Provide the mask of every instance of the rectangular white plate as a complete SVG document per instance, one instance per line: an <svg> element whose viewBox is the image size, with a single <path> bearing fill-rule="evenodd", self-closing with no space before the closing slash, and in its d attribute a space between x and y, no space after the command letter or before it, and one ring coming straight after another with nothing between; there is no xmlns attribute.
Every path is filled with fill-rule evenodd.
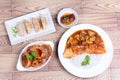
<svg viewBox="0 0 120 80"><path fill-rule="evenodd" d="M31 14L24 15L20 17L15 18L10 20L5 21L5 26L11 43L11 45L14 45L18 43L23 42L27 40L42 36L48 34L55 32L56 30L54 26L52 18L50 12L48 8L45 9L43 9L35 12L29 13ZM22 22L22 24L24 19L25 19L31 22L32 23L31 17L32 19L32 17L35 18L40 19L40 14L42 14L46 17L48 24L47 28L44 30L43 29L36 33L34 30L30 33L32 34L25 34L25 36L23 37L18 36L14 37L12 31L12 29L10 28L17 26L18 22Z"/></svg>

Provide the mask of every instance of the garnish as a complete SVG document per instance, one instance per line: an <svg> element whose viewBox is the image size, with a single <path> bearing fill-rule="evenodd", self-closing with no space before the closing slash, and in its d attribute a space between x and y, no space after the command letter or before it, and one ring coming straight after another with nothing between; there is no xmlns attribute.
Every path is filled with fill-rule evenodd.
<svg viewBox="0 0 120 80"><path fill-rule="evenodd" d="M36 51L33 51L29 54L27 54L26 58L30 60L34 60L35 61L37 56L35 52Z"/></svg>
<svg viewBox="0 0 120 80"><path fill-rule="evenodd" d="M31 54L33 56L33 60L36 60L37 55L36 55L35 51L32 51Z"/></svg>
<svg viewBox="0 0 120 80"><path fill-rule="evenodd" d="M72 24L75 20L75 15L71 13L67 13L63 14L60 18L60 22L65 25L67 26L68 25Z"/></svg>
<svg viewBox="0 0 120 80"><path fill-rule="evenodd" d="M81 40L85 41L87 38L86 34L85 36L84 34L82 37L81 35Z"/></svg>
<svg viewBox="0 0 120 80"><path fill-rule="evenodd" d="M15 38L17 34L17 30L16 27L12 27L12 33Z"/></svg>
<svg viewBox="0 0 120 80"><path fill-rule="evenodd" d="M67 16L65 16L64 19L66 21L70 18Z"/></svg>
<svg viewBox="0 0 120 80"><path fill-rule="evenodd" d="M84 59L81 64L82 66L86 66L90 64L90 59L89 55L86 55Z"/></svg>
<svg viewBox="0 0 120 80"><path fill-rule="evenodd" d="M30 60L33 60L33 56L31 54L27 54L26 58Z"/></svg>

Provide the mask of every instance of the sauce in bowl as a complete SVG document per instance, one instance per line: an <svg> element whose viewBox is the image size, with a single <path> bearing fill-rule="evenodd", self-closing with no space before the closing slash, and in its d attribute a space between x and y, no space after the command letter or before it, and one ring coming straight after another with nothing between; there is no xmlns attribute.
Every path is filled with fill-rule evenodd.
<svg viewBox="0 0 120 80"><path fill-rule="evenodd" d="M66 13L62 15L60 19L60 22L65 25L68 26L72 24L75 20L75 15L71 13Z"/></svg>

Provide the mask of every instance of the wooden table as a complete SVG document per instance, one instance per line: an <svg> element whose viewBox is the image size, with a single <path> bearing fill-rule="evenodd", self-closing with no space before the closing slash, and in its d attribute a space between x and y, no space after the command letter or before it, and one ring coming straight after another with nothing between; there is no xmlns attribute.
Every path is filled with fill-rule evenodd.
<svg viewBox="0 0 120 80"><path fill-rule="evenodd" d="M0 0L0 80L120 80L120 33L120 0ZM67 72L62 66L59 61L58 56L57 48L59 40L62 35L67 29L61 28L58 24L56 20L57 13L63 8L65 8L66 7L70 7L74 9L78 12L79 16L79 23L77 24L86 23L93 24L99 26L106 31L112 40L114 48L114 56L111 64L110 67L101 74L98 76L88 79L79 78L72 75ZM4 21L10 19L38 10L42 9L43 8L49 8L51 12L55 27L57 31L56 32L49 35L44 36L33 39L16 45L12 46L11 47L10 42L8 38L8 34L7 33L4 25ZM45 67L40 70L33 72L21 72L17 71L16 66L17 61L19 53L27 44L33 42L33 41L37 41L40 40L49 40L53 41L55 45L55 49L51 60L50 61Z"/></svg>

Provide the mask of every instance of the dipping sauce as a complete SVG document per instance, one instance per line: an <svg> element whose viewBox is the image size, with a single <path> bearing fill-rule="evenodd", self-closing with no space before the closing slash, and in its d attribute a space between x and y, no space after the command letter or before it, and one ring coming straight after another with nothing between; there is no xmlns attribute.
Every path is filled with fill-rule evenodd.
<svg viewBox="0 0 120 80"><path fill-rule="evenodd" d="M67 14L63 14L60 19L61 23L67 26L71 25L75 20L75 15L71 13L65 13Z"/></svg>

